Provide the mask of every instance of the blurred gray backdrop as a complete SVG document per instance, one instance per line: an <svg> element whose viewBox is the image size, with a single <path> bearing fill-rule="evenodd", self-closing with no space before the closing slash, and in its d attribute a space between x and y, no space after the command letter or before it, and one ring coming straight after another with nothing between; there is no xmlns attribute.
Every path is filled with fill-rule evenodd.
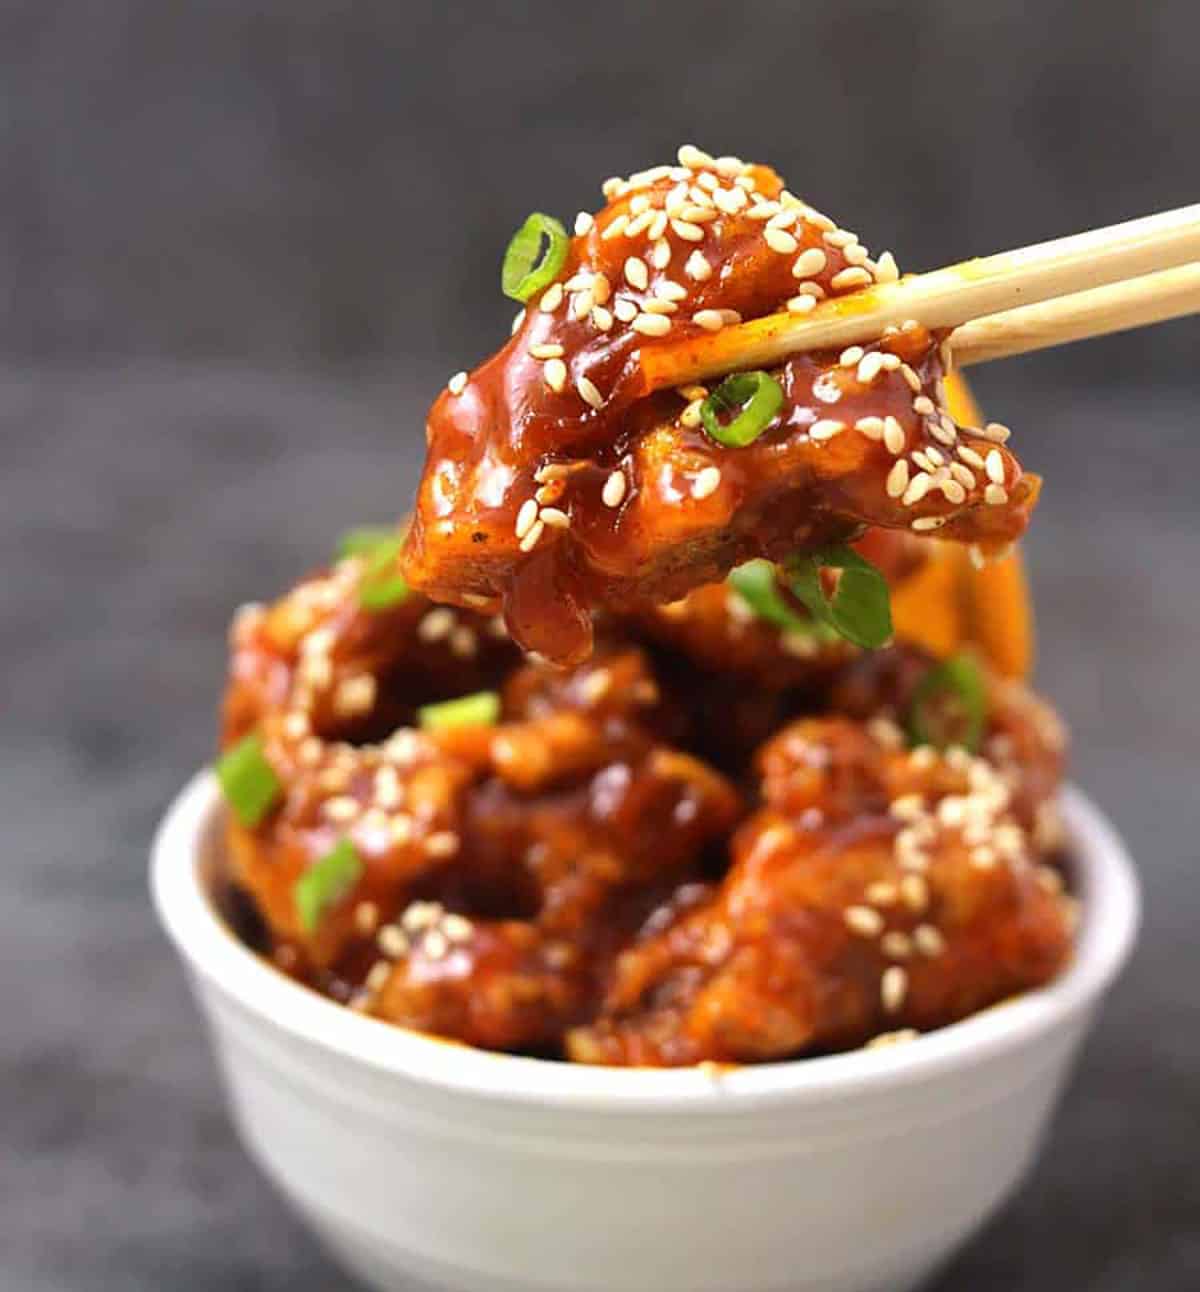
<svg viewBox="0 0 1200 1292"><path fill-rule="evenodd" d="M323 557L341 528L403 512L418 469L424 409L448 373L471 365L502 337L512 310L497 290L501 249L527 211L596 208L602 178L667 158L683 140L776 164L798 190L914 270L1199 199L1200 5L1171 2L884 0L429 5L380 0L0 0L0 812L8 845L0 896L0 1234L6 1292L326 1291L340 1279L235 1147L196 1016L145 901L145 846L168 796L211 751L228 615L240 600L270 596ZM1200 1286L1200 1180L1195 1161L1200 1055L1196 1000L1200 746L1195 659L1200 652L1196 320L981 369L975 382L991 414L1014 425L1018 450L1049 482L1028 546L1042 623L1040 680L1074 726L1076 775L1116 818L1140 861L1147 891L1147 933L1078 1073L1028 1191L949 1271L937 1292L1190 1290Z"/></svg>

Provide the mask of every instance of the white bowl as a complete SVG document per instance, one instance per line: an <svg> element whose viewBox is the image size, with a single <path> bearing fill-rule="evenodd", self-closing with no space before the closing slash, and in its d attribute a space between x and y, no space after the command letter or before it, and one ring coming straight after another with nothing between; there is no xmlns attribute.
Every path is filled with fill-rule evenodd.
<svg viewBox="0 0 1200 1292"><path fill-rule="evenodd" d="M900 1292L919 1283L980 1227L1017 1186L1036 1154L1050 1112L1099 1002L1128 955L1138 923L1139 891L1124 847L1101 814L1074 790L1064 800L1084 918L1075 961L1054 984L905 1045L724 1071L609 1069L498 1055L443 1042L360 1016L288 980L240 944L213 910L206 882L220 853L222 809L213 777L206 772L193 780L170 809L154 845L152 883L159 915L183 957L212 1031L237 1124L252 1156L348 1268L379 1289L460 1288L476 1292L803 1292Z"/></svg>

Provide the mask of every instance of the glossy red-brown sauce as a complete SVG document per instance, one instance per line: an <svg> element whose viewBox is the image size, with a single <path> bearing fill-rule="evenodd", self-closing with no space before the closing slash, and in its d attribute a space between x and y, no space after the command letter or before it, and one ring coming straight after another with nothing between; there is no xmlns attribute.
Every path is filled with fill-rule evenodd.
<svg viewBox="0 0 1200 1292"><path fill-rule="evenodd" d="M907 529L999 548L1024 531L1038 488L1003 444L1004 428L957 428L943 410L944 339L912 323L853 353L799 354L774 371L786 396L780 414L752 445L730 449L710 438L699 424L699 401L709 387L648 391L640 359L642 352L704 333L718 311L734 322L777 312L797 297L842 296L894 273L887 260L873 261L853 235L789 193L773 170L692 154L687 163L608 183L609 204L574 237L556 282L528 303L505 347L439 397L428 416L428 456L403 562L408 580L436 600L502 613L516 642L562 664L584 659L591 648L593 609L673 601L755 555L774 559L855 537L867 526ZM653 315L655 336L639 330L647 310L673 311ZM844 426L829 439L811 434L829 421ZM911 481L929 476L924 494Z"/></svg>

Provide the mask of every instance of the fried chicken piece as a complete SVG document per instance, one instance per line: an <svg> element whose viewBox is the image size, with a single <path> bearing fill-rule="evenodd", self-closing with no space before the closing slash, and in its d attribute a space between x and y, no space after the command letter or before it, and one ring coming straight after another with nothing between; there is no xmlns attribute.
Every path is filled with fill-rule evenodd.
<svg viewBox="0 0 1200 1292"><path fill-rule="evenodd" d="M1071 912L1054 875L1036 863L1023 831L1010 813L1010 793L992 763L961 754L907 753L879 743L859 724L838 718L800 722L780 733L760 754L766 804L733 837L733 867L707 900L660 922L621 955L597 1020L568 1034L569 1058L596 1063L671 1066L703 1061L754 1062L861 1045L879 1034L907 1028L925 1030L949 1023L1052 978L1070 954Z"/></svg>
<svg viewBox="0 0 1200 1292"><path fill-rule="evenodd" d="M403 561L407 578L437 600L502 612L517 642L561 663L579 662L592 647L591 611L675 601L752 557L783 558L852 539L872 525L1000 547L1025 529L1040 486L1004 447L1004 427L962 428L945 412L941 340L916 324L891 329L873 345L793 357L770 374L783 398L754 442L731 448L702 426L703 387L650 391L639 359L644 351L801 303L846 295L895 273L890 260L873 261L854 236L787 191L774 171L688 152L684 160L605 187L609 203L572 241L554 283L529 302L504 348L440 396L429 416L427 460Z"/></svg>

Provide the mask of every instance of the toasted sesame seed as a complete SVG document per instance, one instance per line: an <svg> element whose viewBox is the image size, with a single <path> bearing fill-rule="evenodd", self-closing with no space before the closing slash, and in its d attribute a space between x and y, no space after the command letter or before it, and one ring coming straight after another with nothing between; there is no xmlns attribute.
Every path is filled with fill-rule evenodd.
<svg viewBox="0 0 1200 1292"><path fill-rule="evenodd" d="M702 400L707 396L709 392L706 386L698 384L692 384L676 388L676 393L682 398L689 401Z"/></svg>
<svg viewBox="0 0 1200 1292"><path fill-rule="evenodd" d="M781 211L781 204L773 200L761 199L754 204L746 213L748 218L758 221L766 222Z"/></svg>
<svg viewBox="0 0 1200 1292"><path fill-rule="evenodd" d="M998 450L992 449L987 454L985 460L985 467L988 478L994 483L1003 485L1005 481L1004 461Z"/></svg>
<svg viewBox="0 0 1200 1292"><path fill-rule="evenodd" d="M607 241L622 235L629 223L629 215L621 213L608 223L601 234L601 239Z"/></svg>
<svg viewBox="0 0 1200 1292"><path fill-rule="evenodd" d="M952 477L968 491L976 486L976 479L973 473L964 465L960 462L954 462L948 467Z"/></svg>
<svg viewBox="0 0 1200 1292"><path fill-rule="evenodd" d="M558 393L564 389L567 377L567 369L562 360L557 358L552 358L545 363L543 369L543 377L546 384L550 389Z"/></svg>
<svg viewBox="0 0 1200 1292"><path fill-rule="evenodd" d="M571 313L575 320L580 321L588 317L595 303L594 292L589 288L578 293L572 299Z"/></svg>
<svg viewBox="0 0 1200 1292"><path fill-rule="evenodd" d="M908 978L905 970L898 966L893 965L884 970L881 979L881 1002L885 1012L896 1013L902 1008L908 989Z"/></svg>
<svg viewBox="0 0 1200 1292"><path fill-rule="evenodd" d="M681 219L692 224L702 224L717 219L717 212L709 205L700 205L692 203L682 205L678 213Z"/></svg>
<svg viewBox="0 0 1200 1292"><path fill-rule="evenodd" d="M928 428L933 437L947 447L953 447L957 440L957 428L949 417L943 416L928 423Z"/></svg>
<svg viewBox="0 0 1200 1292"><path fill-rule="evenodd" d="M678 306L674 301L655 296L643 302L642 307L643 313L661 315L670 315L677 312Z"/></svg>
<svg viewBox="0 0 1200 1292"><path fill-rule="evenodd" d="M909 958L912 953L912 947L911 940L907 934L898 930L892 930L884 935L880 944L882 952L890 959L903 960Z"/></svg>
<svg viewBox="0 0 1200 1292"><path fill-rule="evenodd" d="M613 308L614 315L622 322L629 323L633 321L639 313L638 306L632 301L626 298L622 298L617 300Z"/></svg>
<svg viewBox="0 0 1200 1292"><path fill-rule="evenodd" d="M695 499L705 499L717 490L721 481L721 470L713 465L703 469L695 476L692 487L692 494Z"/></svg>
<svg viewBox="0 0 1200 1292"><path fill-rule="evenodd" d="M614 176L605 180L601 185L601 191L606 198L612 198L618 195L625 187L625 182L620 177Z"/></svg>
<svg viewBox="0 0 1200 1292"><path fill-rule="evenodd" d="M543 507L539 513L539 520L547 526L554 528L568 528L570 524L570 518L568 514L560 509L553 507Z"/></svg>
<svg viewBox="0 0 1200 1292"><path fill-rule="evenodd" d="M834 290L838 290L866 285L872 282L871 274L864 268L857 266L851 266L840 271L831 278L831 286Z"/></svg>
<svg viewBox="0 0 1200 1292"><path fill-rule="evenodd" d="M885 417L884 422L883 442L888 451L896 456L902 453L906 446L907 440L902 426L894 416L889 414Z"/></svg>
<svg viewBox="0 0 1200 1292"><path fill-rule="evenodd" d="M665 211L657 211L647 230L647 237L652 243L656 243L663 238L667 227L668 219Z"/></svg>
<svg viewBox="0 0 1200 1292"><path fill-rule="evenodd" d="M627 226L625 232L627 238L635 238L647 229L656 220L658 211L644 209L641 213L634 216Z"/></svg>
<svg viewBox="0 0 1200 1292"><path fill-rule="evenodd" d="M671 227L678 236L689 242L698 242L703 240L704 231L701 226L686 220L675 218L670 221Z"/></svg>
<svg viewBox="0 0 1200 1292"><path fill-rule="evenodd" d="M538 519L521 538L519 542L519 549L524 552L529 552L536 546L545 530L544 522Z"/></svg>
<svg viewBox="0 0 1200 1292"><path fill-rule="evenodd" d="M723 308L718 311L726 325L736 325L742 323L742 318L739 312L732 309Z"/></svg>
<svg viewBox="0 0 1200 1292"><path fill-rule="evenodd" d="M797 293L812 295L819 301L824 300L827 294L823 286L817 281L810 279L806 279L797 283Z"/></svg>
<svg viewBox="0 0 1200 1292"><path fill-rule="evenodd" d="M603 272L596 272L591 279L590 289L596 304L603 305L608 301L612 293L612 288L608 278Z"/></svg>
<svg viewBox="0 0 1200 1292"><path fill-rule="evenodd" d="M943 953L946 945L944 936L935 926L928 924L921 924L913 932L913 941L918 951L923 955L930 958L935 958Z"/></svg>
<svg viewBox="0 0 1200 1292"><path fill-rule="evenodd" d="M876 281L882 283L888 283L897 281L899 277L898 266L893 255L890 251L885 251L876 259L874 274Z"/></svg>
<svg viewBox="0 0 1200 1292"><path fill-rule="evenodd" d="M581 211L576 215L574 223L574 233L578 236L584 236L591 232L594 226L594 218L590 213Z"/></svg>
<svg viewBox="0 0 1200 1292"><path fill-rule="evenodd" d="M808 278L821 274L827 266L827 257L824 251L817 247L813 247L801 252L793 264L792 269L793 276L799 279Z"/></svg>
<svg viewBox="0 0 1200 1292"><path fill-rule="evenodd" d="M705 167L711 167L715 165L714 158L709 154L691 144L683 144L677 151L678 162L683 166L694 169L699 169Z"/></svg>
<svg viewBox="0 0 1200 1292"><path fill-rule="evenodd" d="M924 498L932 485L932 478L928 473L921 471L914 475L901 498L902 506L912 506Z"/></svg>
<svg viewBox="0 0 1200 1292"><path fill-rule="evenodd" d="M676 302L687 299L689 293L685 286L670 279L661 279L653 285L653 295L667 301Z"/></svg>
<svg viewBox="0 0 1200 1292"><path fill-rule="evenodd" d="M692 252L685 263L684 271L688 277L695 281L705 281L711 277L713 271L711 265L699 250Z"/></svg>
<svg viewBox="0 0 1200 1292"><path fill-rule="evenodd" d="M905 381L909 386L912 391L917 392L921 391L921 384L919 376L913 368L906 363L902 363L899 369Z"/></svg>
<svg viewBox="0 0 1200 1292"><path fill-rule="evenodd" d="M460 844L458 835L450 831L439 831L428 836L425 841L425 852L432 857L447 857L454 854L458 851Z"/></svg>
<svg viewBox="0 0 1200 1292"><path fill-rule="evenodd" d="M692 321L703 329L714 332L720 330L724 325L724 319L721 311L713 309L705 309L698 312L692 316Z"/></svg>
<svg viewBox="0 0 1200 1292"><path fill-rule="evenodd" d="M660 314L641 312L632 321L633 330L650 337L660 337L665 335L670 331L671 323L670 319Z"/></svg>
<svg viewBox="0 0 1200 1292"><path fill-rule="evenodd" d="M878 350L865 355L857 366L856 379L863 384L871 384L883 369L883 356Z"/></svg>
<svg viewBox="0 0 1200 1292"><path fill-rule="evenodd" d="M884 428L884 418L876 416L867 416L858 419L854 422L855 429L870 439L877 441L881 440Z"/></svg>
<svg viewBox="0 0 1200 1292"><path fill-rule="evenodd" d="M796 224L799 213L794 207L786 207L770 218L767 223L767 228L790 229Z"/></svg>
<svg viewBox="0 0 1200 1292"><path fill-rule="evenodd" d="M468 941L473 934L474 926L470 920L460 914L449 912L443 916L440 925L442 931L449 941L459 943Z"/></svg>
<svg viewBox="0 0 1200 1292"><path fill-rule="evenodd" d="M423 956L432 960L439 960L445 957L450 948L450 942L443 932L438 928L433 928L424 935L420 945L420 949Z"/></svg>
<svg viewBox="0 0 1200 1292"><path fill-rule="evenodd" d="M591 318L592 322L597 329L603 332L607 332L613 327L613 315L609 310L601 306L595 306L591 313Z"/></svg>
<svg viewBox="0 0 1200 1292"><path fill-rule="evenodd" d="M922 394L913 399L912 404L913 410L920 415L924 416L933 415L936 411L934 403L928 396Z"/></svg>
<svg viewBox="0 0 1200 1292"><path fill-rule="evenodd" d="M376 929L379 918L378 906L372 901L361 901L354 907L354 921L356 929L363 935L370 936Z"/></svg>
<svg viewBox="0 0 1200 1292"><path fill-rule="evenodd" d="M735 187L731 189L718 189L713 191L713 200L718 209L729 215L736 215L746 204L748 200L744 189L740 187Z"/></svg>
<svg viewBox="0 0 1200 1292"><path fill-rule="evenodd" d="M576 382L577 391L586 403L596 409L602 409L605 402L604 398L594 383L587 376L580 376Z"/></svg>
<svg viewBox="0 0 1200 1292"><path fill-rule="evenodd" d="M538 518L539 507L535 499L529 498L521 506L515 519L515 534L518 539L523 539L533 527Z"/></svg>
<svg viewBox="0 0 1200 1292"><path fill-rule="evenodd" d="M651 251L651 263L655 269L664 270L669 266L672 254L671 244L664 238L660 238L654 241Z"/></svg>
<svg viewBox="0 0 1200 1292"><path fill-rule="evenodd" d="M927 909L929 901L929 891L927 881L920 874L905 874L899 882L901 897L907 907L915 913L921 913Z"/></svg>
<svg viewBox="0 0 1200 1292"><path fill-rule="evenodd" d="M560 357L564 354L564 348L561 344L551 343L540 343L530 346L529 352L532 357L541 360Z"/></svg>
<svg viewBox="0 0 1200 1292"><path fill-rule="evenodd" d="M898 819L904 821L914 821L922 818L925 812L923 795L917 793L910 793L898 797L889 804L889 812Z"/></svg>
<svg viewBox="0 0 1200 1292"><path fill-rule="evenodd" d="M814 309L818 302L816 296L810 293L801 293L789 299L786 305L788 312L799 314L807 313Z"/></svg>
<svg viewBox="0 0 1200 1292"><path fill-rule="evenodd" d="M849 264L859 266L866 266L869 260L868 250L859 243L853 243L843 247L843 257Z"/></svg>
<svg viewBox="0 0 1200 1292"><path fill-rule="evenodd" d="M835 419L819 419L810 426L808 434L811 439L817 441L825 441L831 439L846 429L846 423Z"/></svg>
<svg viewBox="0 0 1200 1292"><path fill-rule="evenodd" d="M886 493L889 498L900 498L908 488L909 480L909 469L906 459L900 458L895 461L886 479Z"/></svg>
<svg viewBox="0 0 1200 1292"><path fill-rule="evenodd" d="M394 959L400 958L407 954L409 947L408 940L401 928L394 924L387 924L380 928L376 936L376 941L379 948L384 954Z"/></svg>
<svg viewBox="0 0 1200 1292"><path fill-rule="evenodd" d="M987 504L992 505L1002 505L1008 502L1008 493L1004 486L990 482L986 487L984 493L984 499Z"/></svg>
<svg viewBox="0 0 1200 1292"><path fill-rule="evenodd" d="M625 279L633 287L638 290L645 290L648 285L648 270L644 261L637 257L631 256L626 259L623 269Z"/></svg>
<svg viewBox="0 0 1200 1292"><path fill-rule="evenodd" d="M985 459L978 453L966 445L961 443L956 446L956 451L959 457L967 464L981 470L985 469Z"/></svg>
<svg viewBox="0 0 1200 1292"><path fill-rule="evenodd" d="M368 674L361 674L344 679L338 686L334 696L333 707L340 716L353 716L368 712L373 706L376 696L376 683L374 677Z"/></svg>
<svg viewBox="0 0 1200 1292"><path fill-rule="evenodd" d="M322 809L323 814L327 819L336 823L347 823L360 815L363 806L355 798L345 795L340 795L325 802Z"/></svg>
<svg viewBox="0 0 1200 1292"><path fill-rule="evenodd" d="M981 434L994 443L1003 444L1010 438L1011 432L1009 428L1000 423L990 422L983 428Z"/></svg>
<svg viewBox="0 0 1200 1292"><path fill-rule="evenodd" d="M860 905L854 905L846 908L843 914L845 923L850 931L864 937L876 937L883 931L884 925L883 917L870 906Z"/></svg>
<svg viewBox="0 0 1200 1292"><path fill-rule="evenodd" d="M564 289L561 283L556 282L549 287L541 297L539 303L539 309L543 312L551 313L558 309L564 298Z"/></svg>
<svg viewBox="0 0 1200 1292"><path fill-rule="evenodd" d="M451 376L447 383L447 387L451 394L456 396L461 394L467 385L468 375L465 371L460 371Z"/></svg>
<svg viewBox="0 0 1200 1292"><path fill-rule="evenodd" d="M840 249L858 241L858 235L850 231L833 227L823 232L823 240L832 246Z"/></svg>
<svg viewBox="0 0 1200 1292"><path fill-rule="evenodd" d="M939 486L945 498L953 505L962 505L966 500L967 494L963 485L951 476L951 478L939 481Z"/></svg>
<svg viewBox="0 0 1200 1292"><path fill-rule="evenodd" d="M619 506L625 496L627 485L626 477L621 470L613 470L607 478L602 490L602 500L605 505L611 508Z"/></svg>
<svg viewBox="0 0 1200 1292"><path fill-rule="evenodd" d="M791 255L797 250L798 244L796 238L785 230L768 225L764 231L764 239L769 247L775 252L785 255Z"/></svg>
<svg viewBox="0 0 1200 1292"><path fill-rule="evenodd" d="M608 669L602 668L593 671L586 675L580 683L579 688L581 696L586 703L591 704L598 702L611 690L612 682L612 675Z"/></svg>
<svg viewBox="0 0 1200 1292"><path fill-rule="evenodd" d="M865 352L862 346L855 345L843 350L839 358L839 365L848 368L856 367L864 356Z"/></svg>
<svg viewBox="0 0 1200 1292"><path fill-rule="evenodd" d="M867 886L865 893L867 901L874 906L882 906L886 907L894 904L898 899L898 892L894 884L884 881L876 881Z"/></svg>
<svg viewBox="0 0 1200 1292"><path fill-rule="evenodd" d="M681 425L693 429L700 426L702 422L702 410L704 399L698 398L690 401L681 413L678 419Z"/></svg>

